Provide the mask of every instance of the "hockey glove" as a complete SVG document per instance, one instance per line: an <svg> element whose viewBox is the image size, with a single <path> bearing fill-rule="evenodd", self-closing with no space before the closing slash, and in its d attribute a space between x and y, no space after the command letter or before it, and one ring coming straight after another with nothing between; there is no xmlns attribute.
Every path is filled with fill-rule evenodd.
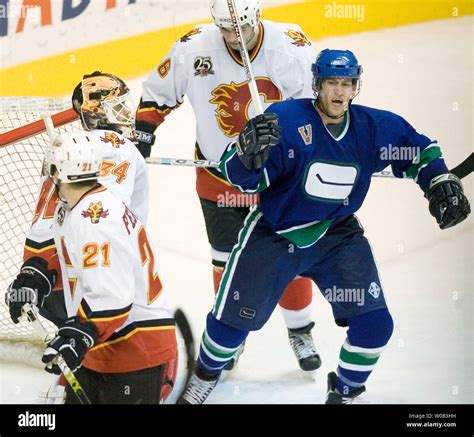
<svg viewBox="0 0 474 437"><path fill-rule="evenodd" d="M447 173L436 176L431 181L426 196L429 201L429 212L435 217L440 229L447 229L465 220L471 211L469 202L463 191L463 187L459 178L453 174Z"/></svg>
<svg viewBox="0 0 474 437"><path fill-rule="evenodd" d="M268 113L259 115L248 121L243 130L240 134L236 143L237 151L239 157L244 166L249 170L260 169L264 164L269 155L270 147L279 143L281 131L277 114Z"/></svg>
<svg viewBox="0 0 474 437"><path fill-rule="evenodd" d="M96 328L94 324L90 322L81 323L79 317L76 316L69 319L60 327L56 336L49 344L42 357L42 362L49 364L60 353L68 366L74 371L78 369L82 364L85 355L88 350L93 347L99 336ZM57 364L52 364L52 366L46 366L45 371L59 375L61 371Z"/></svg>
<svg viewBox="0 0 474 437"><path fill-rule="evenodd" d="M135 144L137 148L145 159L149 157L151 153L151 148L155 141L155 136L153 133L156 128L157 127L149 123L142 121L136 121L136 128L134 132L135 138Z"/></svg>
<svg viewBox="0 0 474 437"><path fill-rule="evenodd" d="M46 298L51 292L56 282L57 274L56 270L48 270L48 266L46 260L38 257L33 257L25 262L16 278L9 287L5 296L6 303L9 307L10 317L14 323L19 323L19 318L22 314L22 309L24 304L29 303L41 308Z"/></svg>

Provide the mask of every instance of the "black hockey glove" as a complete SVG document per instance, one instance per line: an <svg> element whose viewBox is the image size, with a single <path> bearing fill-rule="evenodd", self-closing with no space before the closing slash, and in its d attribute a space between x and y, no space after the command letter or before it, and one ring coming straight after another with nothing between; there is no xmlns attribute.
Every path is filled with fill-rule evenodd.
<svg viewBox="0 0 474 437"><path fill-rule="evenodd" d="M136 128L134 132L135 140L135 145L145 159L151 155L151 148L155 141L155 136L153 133L156 128L155 126L149 123L142 121L136 121Z"/></svg>
<svg viewBox="0 0 474 437"><path fill-rule="evenodd" d="M431 181L426 196L429 201L429 212L435 217L440 229L447 229L463 221L469 215L471 211L469 202L463 191L463 187L459 178L452 173L447 173L434 177Z"/></svg>
<svg viewBox="0 0 474 437"><path fill-rule="evenodd" d="M57 274L56 270L48 270L47 261L38 257L33 257L25 262L16 278L9 287L5 296L5 302L9 307L10 317L14 323L18 323L22 312L23 304L28 303L33 304L39 308L42 307L46 298L51 292L56 282Z"/></svg>
<svg viewBox="0 0 474 437"><path fill-rule="evenodd" d="M60 327L56 336L49 344L42 357L42 362L48 364L60 353L73 372L81 366L86 353L96 342L99 336L95 326L92 322L81 323L79 317L76 316L69 319ZM46 366L45 371L59 375L62 372L56 363L51 366Z"/></svg>
<svg viewBox="0 0 474 437"><path fill-rule="evenodd" d="M263 166L268 156L271 147L279 143L281 131L277 114L268 113L259 115L249 120L240 134L236 143L237 151L239 157L241 161L248 170L259 169Z"/></svg>

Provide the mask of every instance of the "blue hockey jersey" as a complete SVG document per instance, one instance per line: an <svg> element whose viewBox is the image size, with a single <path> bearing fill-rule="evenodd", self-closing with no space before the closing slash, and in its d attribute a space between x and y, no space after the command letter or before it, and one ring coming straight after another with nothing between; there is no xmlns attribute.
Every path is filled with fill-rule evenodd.
<svg viewBox="0 0 474 437"><path fill-rule="evenodd" d="M259 207L275 232L287 238L301 248L309 247L322 237L334 219L354 213L360 208L367 194L373 173L380 171L390 165L395 176L413 178L425 193L431 179L436 175L448 172L439 147L436 142L419 133L403 118L393 113L358 105L351 105L346 115L345 128L338 138L334 138L328 130L313 105L313 99L298 99L275 103L266 110L279 116L282 134L279 144L271 148L268 159L260 170L247 170L241 162L236 152L235 144L230 145L221 160L220 168L226 178L233 186L246 193L260 193Z"/></svg>

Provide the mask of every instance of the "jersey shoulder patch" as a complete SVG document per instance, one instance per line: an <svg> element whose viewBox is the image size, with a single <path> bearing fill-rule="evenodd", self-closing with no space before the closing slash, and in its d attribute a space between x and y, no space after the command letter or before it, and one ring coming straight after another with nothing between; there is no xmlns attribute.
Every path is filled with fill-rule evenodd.
<svg viewBox="0 0 474 437"><path fill-rule="evenodd" d="M109 214L108 209L104 209L102 201L96 202L90 202L87 208L82 211L81 215L85 218L89 218L93 224L99 223L100 219L105 219Z"/></svg>
<svg viewBox="0 0 474 437"><path fill-rule="evenodd" d="M198 26L188 32L180 38L179 39L178 41L182 43L185 43L189 41L194 37L202 32L202 27Z"/></svg>
<svg viewBox="0 0 474 437"><path fill-rule="evenodd" d="M125 138L112 131L103 131L103 134L99 136L102 143L113 145L112 146L115 148L121 148L119 147L125 144Z"/></svg>
<svg viewBox="0 0 474 437"><path fill-rule="evenodd" d="M310 40L306 37L302 31L291 28L284 32L285 35L291 40L291 44L292 44L297 47L311 46L312 44Z"/></svg>

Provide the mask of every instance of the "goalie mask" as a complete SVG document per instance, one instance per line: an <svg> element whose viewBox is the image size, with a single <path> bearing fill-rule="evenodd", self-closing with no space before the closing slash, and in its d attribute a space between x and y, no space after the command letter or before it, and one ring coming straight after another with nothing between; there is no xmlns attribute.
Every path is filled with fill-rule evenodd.
<svg viewBox="0 0 474 437"><path fill-rule="evenodd" d="M76 87L73 93L72 100L72 104L75 111L79 116L85 130L102 129L107 129L116 131L129 138L133 138L133 131L135 123L135 107L128 88L126 84L119 78L111 74L97 71L89 75L85 75L82 80Z"/></svg>

